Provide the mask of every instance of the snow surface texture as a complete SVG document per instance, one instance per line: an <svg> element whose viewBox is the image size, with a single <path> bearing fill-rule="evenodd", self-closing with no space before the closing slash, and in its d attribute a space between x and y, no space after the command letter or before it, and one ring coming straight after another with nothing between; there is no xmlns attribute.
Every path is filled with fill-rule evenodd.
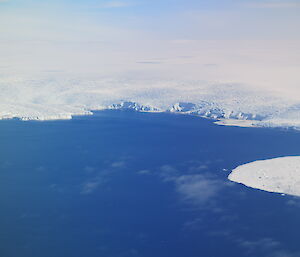
<svg viewBox="0 0 300 257"><path fill-rule="evenodd" d="M255 161L247 164L242 165L233 170L228 177L231 181L243 184L249 187L259 189L266 191L287 194L291 195L300 196L300 156L289 156L287 157L283 157L272 159Z"/></svg>
<svg viewBox="0 0 300 257"><path fill-rule="evenodd" d="M92 114L91 110L114 109L133 109L138 111L167 112L190 114L219 120L218 124L241 126L292 126L300 129L300 104L299 83L300 41L278 41L208 41L204 40L178 41L141 42L138 48L125 44L117 47L113 44L104 45L97 43L63 44L40 41L0 41L0 119L15 118L30 120L70 119L74 115Z"/></svg>
<svg viewBox="0 0 300 257"><path fill-rule="evenodd" d="M132 109L137 111L156 112L168 112L190 114L221 120L220 124L225 125L248 126L300 126L300 107L297 103L268 92L251 91L244 87L228 84L216 84L200 81L154 80L106 79L108 78L93 79L83 78L61 79L45 78L25 79L10 77L1 77L0 82L0 118L4 119L16 117L25 120L71 119L73 115L81 115L92 114L91 110L114 109Z"/></svg>

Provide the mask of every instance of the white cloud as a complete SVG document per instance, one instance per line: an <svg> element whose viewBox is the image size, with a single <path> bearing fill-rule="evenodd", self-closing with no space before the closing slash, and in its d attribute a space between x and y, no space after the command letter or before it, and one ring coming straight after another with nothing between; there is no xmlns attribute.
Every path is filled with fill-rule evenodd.
<svg viewBox="0 0 300 257"><path fill-rule="evenodd" d="M267 252L272 251L280 246L280 243L277 241L271 238L262 238L260 239L251 241L249 240L236 240L239 241L239 245L243 247L244 248L246 248L249 253L260 251L258 252Z"/></svg>
<svg viewBox="0 0 300 257"><path fill-rule="evenodd" d="M215 178L213 178L207 175L198 174L196 175L185 175L177 177L175 181L177 192L182 195L184 201L194 204L200 206L198 205L210 204L215 198L218 194L223 188L225 184L221 181Z"/></svg>
<svg viewBox="0 0 300 257"><path fill-rule="evenodd" d="M207 173L195 174L188 174L182 175L180 171L174 167L170 165L162 165L159 170L159 176L162 177L165 182L170 182L174 183L177 192L180 196L182 200L186 203L194 205L200 208L204 207L204 205L211 208L218 194L227 184L215 177Z"/></svg>
<svg viewBox="0 0 300 257"><path fill-rule="evenodd" d="M96 180L94 181L89 181L83 184L82 187L81 194L84 194L85 195L93 193L101 184L101 181L100 180Z"/></svg>
<svg viewBox="0 0 300 257"><path fill-rule="evenodd" d="M165 181L172 181L176 180L179 173L177 169L174 167L170 165L164 165L160 167L160 171L159 176L161 176L164 180Z"/></svg>
<svg viewBox="0 0 300 257"><path fill-rule="evenodd" d="M298 252L291 251L285 248L283 244L280 242L272 238L266 237L264 238L259 238L255 240L248 240L239 238L233 240L235 241L243 248L244 248L249 256L256 256L275 257L298 257L300 253Z"/></svg>
<svg viewBox="0 0 300 257"><path fill-rule="evenodd" d="M89 174L91 174L95 172L96 170L96 168L91 166L86 166L84 169L85 172Z"/></svg>
<svg viewBox="0 0 300 257"><path fill-rule="evenodd" d="M111 165L111 167L116 168L121 168L125 167L126 163L123 161L115 161L117 162L113 162Z"/></svg>
<svg viewBox="0 0 300 257"><path fill-rule="evenodd" d="M149 170L143 169L145 170L141 170L137 171L137 174L143 175L147 174L151 174L151 171Z"/></svg>

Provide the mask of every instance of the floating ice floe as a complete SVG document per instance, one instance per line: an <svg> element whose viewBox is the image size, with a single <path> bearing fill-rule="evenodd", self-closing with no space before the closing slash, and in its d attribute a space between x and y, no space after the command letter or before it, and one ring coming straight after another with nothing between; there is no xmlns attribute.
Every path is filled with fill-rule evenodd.
<svg viewBox="0 0 300 257"><path fill-rule="evenodd" d="M266 191L297 196L300 196L300 156L286 156L288 157L283 157L265 160L260 160L249 163L239 166L231 172L231 173L228 177L231 181L243 184L248 187L249 187Z"/></svg>

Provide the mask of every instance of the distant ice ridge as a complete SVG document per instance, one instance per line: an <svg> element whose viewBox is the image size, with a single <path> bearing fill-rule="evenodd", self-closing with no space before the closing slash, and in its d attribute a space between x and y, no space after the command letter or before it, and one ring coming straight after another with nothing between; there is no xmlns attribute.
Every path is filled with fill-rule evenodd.
<svg viewBox="0 0 300 257"><path fill-rule="evenodd" d="M260 189L265 191L272 192L287 194L291 195L300 196L300 156L289 156L287 157L283 157L266 160L261 160L242 165L233 170L229 176L229 180L240 183L252 188Z"/></svg>
<svg viewBox="0 0 300 257"><path fill-rule="evenodd" d="M117 104L113 104L109 106L108 105L108 109L125 109L138 111L143 112L160 112L160 110L158 108L150 106L141 105L137 103L128 101L124 101Z"/></svg>
<svg viewBox="0 0 300 257"><path fill-rule="evenodd" d="M49 77L27 78L5 77L1 76L0 81L0 119L19 118L23 120L45 120L70 119L75 115L92 115L92 110L115 109L129 109L146 112L167 112L197 115L203 117L219 120L218 124L242 126L292 126L300 129L300 102L286 98L268 91L249 90L247 86L234 83L216 83L192 80L191 81L143 79L118 78L114 79L104 78L55 78Z"/></svg>

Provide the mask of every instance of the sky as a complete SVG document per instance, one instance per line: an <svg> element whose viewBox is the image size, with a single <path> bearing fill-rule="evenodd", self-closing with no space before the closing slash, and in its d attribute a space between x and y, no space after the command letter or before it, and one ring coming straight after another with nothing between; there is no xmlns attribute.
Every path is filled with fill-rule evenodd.
<svg viewBox="0 0 300 257"><path fill-rule="evenodd" d="M254 49L273 47L275 41L286 41L293 42L300 39L299 29L300 25L300 1L268 0L259 1L245 0L212 0L208 1L190 0L122 0L118 1L84 0L0 0L0 41L3 45L0 56L20 71L27 71L30 65L33 70L40 66L49 66L49 69L65 69L69 67L78 71L87 72L92 70L91 65L97 70L114 71L123 70L130 67L134 70L146 64L159 64L164 59L195 56L201 51L205 53L210 45L204 42L213 41L218 45L212 47L220 51L227 52L236 50L234 43L228 44L223 42L232 41L236 42L245 41L251 50L253 41L269 41ZM90 69L85 69L83 65L89 65ZM171 64L177 63L173 59Z"/></svg>
<svg viewBox="0 0 300 257"><path fill-rule="evenodd" d="M61 0L1 0L0 12L1 16L1 32L3 38L28 39L51 39L55 36L55 40L83 40L81 33L84 33L85 40L105 40L119 35L122 41L122 34L132 33L137 37L139 32L148 39L189 40L214 39L299 39L298 31L300 20L299 15L300 1L276 0L264 0L260 1L244 0L212 0L208 1L194 0L134 0L123 1L79 0L75 1Z"/></svg>
<svg viewBox="0 0 300 257"><path fill-rule="evenodd" d="M27 92L34 92L35 88L29 81L42 78L42 85L51 79L95 78L110 78L132 84L131 91L136 90L141 81L154 79L162 84L166 80L174 80L178 82L173 91L174 95L179 91L181 82L187 84L195 91L202 82L208 84L227 84L247 87L254 90L261 89L279 93L300 101L299 85L300 81L299 71L300 65L300 0L212 0L206 1L194 0L41 0L0 0L0 72L2 80L0 87L6 87L7 83L16 84L22 93L25 89L20 86L20 79L26 78ZM60 92L66 90L62 87L55 87ZM143 94L141 85L139 95ZM160 93L160 97L167 97ZM50 90L47 95L54 92Z"/></svg>

